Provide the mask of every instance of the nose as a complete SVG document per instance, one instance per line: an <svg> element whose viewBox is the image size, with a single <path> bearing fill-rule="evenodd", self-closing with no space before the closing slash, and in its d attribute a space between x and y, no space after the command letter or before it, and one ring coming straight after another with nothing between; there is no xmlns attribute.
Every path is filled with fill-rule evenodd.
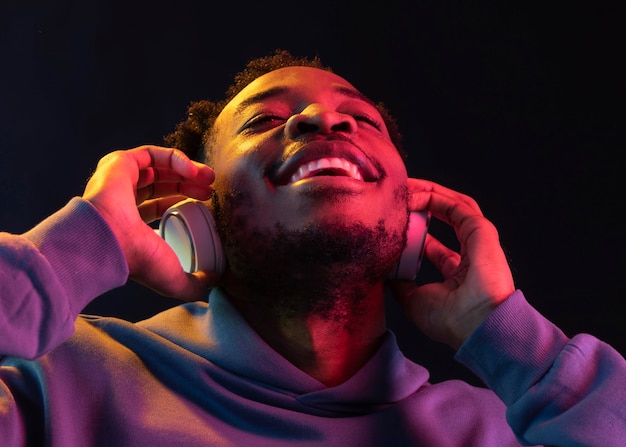
<svg viewBox="0 0 626 447"><path fill-rule="evenodd" d="M351 133L356 130L357 126L353 116L341 113L318 104L313 104L306 107L301 113L291 116L286 123L285 132L289 138L294 139L300 136L314 133L327 134L336 132L347 133Z"/></svg>

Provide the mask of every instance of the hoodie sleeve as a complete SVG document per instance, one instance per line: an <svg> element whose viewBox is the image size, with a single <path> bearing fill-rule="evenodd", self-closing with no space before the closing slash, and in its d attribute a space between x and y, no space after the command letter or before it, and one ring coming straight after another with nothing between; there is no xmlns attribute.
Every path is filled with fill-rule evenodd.
<svg viewBox="0 0 626 447"><path fill-rule="evenodd" d="M59 345L73 333L75 319L86 304L101 294L124 284L128 276L128 267L121 249L114 235L98 212L89 202L75 197L63 208L23 235L0 233L0 356L14 356L31 359L38 357Z"/></svg>
<svg viewBox="0 0 626 447"><path fill-rule="evenodd" d="M507 405L507 421L522 443L556 446L623 446L626 439L626 363L623 357L612 347L590 335L580 334L570 339L528 304L521 291L517 291L500 305L460 348L455 358L476 373L500 398Z"/></svg>

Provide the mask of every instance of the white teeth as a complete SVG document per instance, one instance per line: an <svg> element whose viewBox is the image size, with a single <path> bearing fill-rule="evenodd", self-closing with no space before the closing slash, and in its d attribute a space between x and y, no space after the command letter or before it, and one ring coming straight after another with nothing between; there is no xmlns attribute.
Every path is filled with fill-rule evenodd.
<svg viewBox="0 0 626 447"><path fill-rule="evenodd" d="M323 158L309 162L299 167L299 168L292 176L289 183L294 183L302 179L314 176L316 173L326 169L335 169L343 171L345 175L357 180L362 181L363 179L361 174L357 166L347 160L342 158L331 157L329 158Z"/></svg>

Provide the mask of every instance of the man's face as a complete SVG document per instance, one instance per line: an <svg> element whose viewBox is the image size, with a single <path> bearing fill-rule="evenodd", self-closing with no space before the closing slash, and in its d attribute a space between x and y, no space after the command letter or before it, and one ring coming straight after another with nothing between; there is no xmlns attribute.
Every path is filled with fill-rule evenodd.
<svg viewBox="0 0 626 447"><path fill-rule="evenodd" d="M346 80L327 71L306 67L286 67L261 76L246 87L226 106L216 121L213 140L214 154L212 165L215 171L216 206L224 235L229 241L250 240L253 234L260 236L306 231L312 229L332 232L334 228L358 225L362 228L383 230L389 234L404 234L407 219L406 196L407 173L402 159L392 142L378 110ZM394 256L400 255L397 242Z"/></svg>

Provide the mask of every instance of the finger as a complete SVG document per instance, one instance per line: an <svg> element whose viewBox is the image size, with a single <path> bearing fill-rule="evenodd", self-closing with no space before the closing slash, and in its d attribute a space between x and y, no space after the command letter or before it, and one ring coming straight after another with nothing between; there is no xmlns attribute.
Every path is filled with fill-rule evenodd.
<svg viewBox="0 0 626 447"><path fill-rule="evenodd" d="M460 241L464 241L477 226L481 226L489 222L483 216L479 208L458 198L457 196L450 196L434 191L422 192L419 201L425 201L424 205L416 205L417 199L413 200L410 206L425 209L431 212L432 216L440 220L453 227ZM414 199L418 194L413 194Z"/></svg>
<svg viewBox="0 0 626 447"><path fill-rule="evenodd" d="M178 195L161 198L146 200L137 207L142 220L146 223L151 223L161 218L167 209L179 202L187 199L187 196Z"/></svg>
<svg viewBox="0 0 626 447"><path fill-rule="evenodd" d="M428 260L434 265L444 278L449 278L458 267L461 261L461 255L447 247L437 239L428 233L427 235L425 243L424 253Z"/></svg>
<svg viewBox="0 0 626 447"><path fill-rule="evenodd" d="M438 299L435 297L444 296L448 291L446 286L441 283L429 283L418 287L413 281L396 280L391 282L389 286L393 297L402 307L409 320L414 322L426 335L430 333L429 328L432 323L429 318L429 305Z"/></svg>
<svg viewBox="0 0 626 447"><path fill-rule="evenodd" d="M192 179L196 182L210 184L214 181L215 176L213 170L205 164L190 160L183 152L177 149L168 149L165 151L160 150L156 151L149 151L153 158L156 167L170 169L187 179Z"/></svg>
<svg viewBox="0 0 626 447"><path fill-rule="evenodd" d="M395 300L399 302L403 307L407 304L413 299L414 295L417 290L417 286L413 281L401 280L395 280L389 282L388 286L390 289Z"/></svg>
<svg viewBox="0 0 626 447"><path fill-rule="evenodd" d="M139 172L139 177L137 183L137 187L140 188L146 187L152 183L157 183L162 181L167 182L184 181L185 178L179 174L169 169L158 169L153 167L149 167L144 169Z"/></svg>
<svg viewBox="0 0 626 447"><path fill-rule="evenodd" d="M150 167L139 172L139 178L137 182L137 187L140 188L146 187L152 183L156 183L165 182L163 183L183 182L200 185L207 186L212 183L203 178L186 178L174 171L167 169L158 169Z"/></svg>
<svg viewBox="0 0 626 447"><path fill-rule="evenodd" d="M208 166L190 159L180 150L173 148L167 148L156 146L143 146L127 151L130 156L133 156L140 170L150 167L169 169L188 179L194 178L199 182L213 183L214 178L214 174L212 169Z"/></svg>
<svg viewBox="0 0 626 447"><path fill-rule="evenodd" d="M185 301L205 300L209 288L219 285L219 276L213 272L198 271L193 273L186 273L181 269L175 271L169 270L170 274L161 275L155 278L151 278L149 287L160 294Z"/></svg>
<svg viewBox="0 0 626 447"><path fill-rule="evenodd" d="M428 180L410 178L407 183L409 188L409 208L416 210L422 210L428 203L433 195L444 197L463 204L478 213L482 214L479 205L472 197Z"/></svg>
<svg viewBox="0 0 626 447"><path fill-rule="evenodd" d="M152 183L142 188L138 189L136 194L137 200L137 204L141 204L146 200L174 196L183 196L190 197L201 200L207 200L210 196L212 192L212 187L208 185L201 185L185 182L164 182L160 183Z"/></svg>
<svg viewBox="0 0 626 447"><path fill-rule="evenodd" d="M218 274L214 272L198 271L190 274L186 274L189 280L185 292L182 296L187 298L187 300L200 300L205 299L208 289L218 286L220 282L220 278Z"/></svg>

